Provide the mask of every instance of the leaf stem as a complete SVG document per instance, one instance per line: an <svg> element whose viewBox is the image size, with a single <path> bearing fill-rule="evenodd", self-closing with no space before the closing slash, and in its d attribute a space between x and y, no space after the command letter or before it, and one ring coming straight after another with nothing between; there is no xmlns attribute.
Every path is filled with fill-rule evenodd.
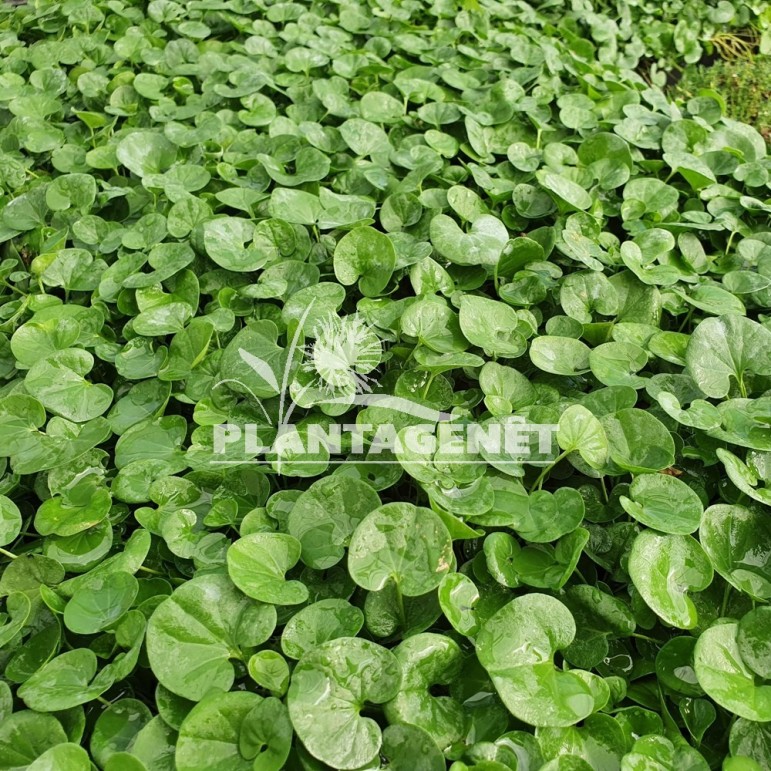
<svg viewBox="0 0 771 771"><path fill-rule="evenodd" d="M630 637L659 645L660 645L661 641L646 635L641 634L637 633L632 633Z"/></svg>
<svg viewBox="0 0 771 771"><path fill-rule="evenodd" d="M732 585L727 582L726 583L721 604L720 616L723 617L726 615L728 603L732 589Z"/></svg>
<svg viewBox="0 0 771 771"><path fill-rule="evenodd" d="M427 395L430 388L437 373L433 372L434 373L430 373L426 384L422 390L422 398L425 399L427 398Z"/></svg>
<svg viewBox="0 0 771 771"><path fill-rule="evenodd" d="M747 398L747 390L744 381L743 372L738 379L738 384L740 392L742 398Z"/></svg>
<svg viewBox="0 0 771 771"><path fill-rule="evenodd" d="M139 570L150 574L158 576L165 577L165 574L161 572L144 566L139 566Z"/></svg>
<svg viewBox="0 0 771 771"><path fill-rule="evenodd" d="M601 490L603 495L604 502L607 504L609 503L609 497L606 486L604 476L602 474L599 478Z"/></svg>
<svg viewBox="0 0 771 771"><path fill-rule="evenodd" d="M406 632L407 624L406 615L403 596L400 585L398 580L394 579L397 605L399 614L399 619L401 624L402 630Z"/></svg>
<svg viewBox="0 0 771 771"><path fill-rule="evenodd" d="M11 559L16 559L18 556L7 550L3 548L0 548L0 554L1 554Z"/></svg>
<svg viewBox="0 0 771 771"><path fill-rule="evenodd" d="M554 459L549 465L545 467L532 486L530 491L531 493L536 490L540 490L546 477L560 461L564 459L568 455L568 451L564 451Z"/></svg>

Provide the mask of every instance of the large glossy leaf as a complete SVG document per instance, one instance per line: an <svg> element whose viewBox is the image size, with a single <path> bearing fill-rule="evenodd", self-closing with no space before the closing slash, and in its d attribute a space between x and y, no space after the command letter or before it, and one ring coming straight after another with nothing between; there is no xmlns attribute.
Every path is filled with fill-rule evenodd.
<svg viewBox="0 0 771 771"><path fill-rule="evenodd" d="M763 601L771 599L771 527L764 512L737 505L715 504L705 511L699 530L700 541L715 570L737 589Z"/></svg>
<svg viewBox="0 0 771 771"><path fill-rule="evenodd" d="M301 543L292 536L276 533L254 533L236 541L228 550L228 572L234 584L247 595L262 602L278 605L289 605L301 603L308 597L307 587L299 581L285 580L284 574L300 560Z"/></svg>
<svg viewBox="0 0 771 771"><path fill-rule="evenodd" d="M361 480L343 476L324 478L316 482L298 498L290 513L287 524L288 532L299 540L302 548L301 559L308 566L317 569L326 569L338 563L343 557L351 535L360 521L371 511L380 505L380 499L371 487Z"/></svg>
<svg viewBox="0 0 771 771"><path fill-rule="evenodd" d="M417 725L428 733L440 748L448 748L463 737L465 720L462 704L449 696L436 696L431 693L432 687L449 685L459 676L462 663L461 649L449 638L441 635L425 633L410 637L395 648L394 653L402 670L402 679L399 692L395 698L385 704L384 710L389 722Z"/></svg>
<svg viewBox="0 0 771 771"><path fill-rule="evenodd" d="M685 629L693 628L698 622L698 614L689 592L698 592L707 588L713 580L713 568L708 558L696 540L687 535L661 535L646 529L635 538L629 557L629 572L635 586L649 607L664 621L673 626Z"/></svg>
<svg viewBox="0 0 771 771"><path fill-rule="evenodd" d="M393 698L399 690L402 675L398 661L392 653L377 644L357 638L340 638L322 644L305 654L295 668L288 695L289 714L298 736L310 753L321 761L340 769L357 769L371 762L377 755L382 743L381 729L374 720L359 713L365 703L381 704Z"/></svg>
<svg viewBox="0 0 771 771"><path fill-rule="evenodd" d="M629 492L630 497L620 496L620 502L628 514L644 525L662 532L683 535L692 533L699 528L703 511L702 503L695 491L685 483L673 476L658 474L643 474L636 477L630 487Z"/></svg>
<svg viewBox="0 0 771 771"><path fill-rule="evenodd" d="M572 642L576 631L574 620L568 609L559 601L547 595L532 593L512 600L499 611L483 626L476 643L478 659L489 673L502 700L515 717L531 725L544 726L564 726L576 724L594 711L594 699L591 688L585 679L574 673L561 671L555 668L553 659L556 652L565 648Z"/></svg>
<svg viewBox="0 0 771 771"><path fill-rule="evenodd" d="M260 644L270 636L275 626L276 616L274 608L254 601L241 594L225 576L212 574L201 576L185 583L156 608L149 620L147 634L147 650L152 670L160 682L173 693L197 702L211 690L227 691L236 679L231 658L245 658L245 651Z"/></svg>
<svg viewBox="0 0 771 771"><path fill-rule="evenodd" d="M441 519L429 509L406 503L385 504L367 515L354 531L349 549L348 566L352 577L360 586L371 591L381 590L390 579L394 581L405 596L421 595L438 586L444 575L451 569L452 555L452 540Z"/></svg>
<svg viewBox="0 0 771 771"><path fill-rule="evenodd" d="M771 718L771 685L756 683L755 675L742 659L737 639L739 625L735 623L722 623L707 629L698 639L694 653L694 667L699 684L709 696L722 706L741 717L758 722L768 722Z"/></svg>
<svg viewBox="0 0 771 771"><path fill-rule="evenodd" d="M706 319L697 326L688 344L686 358L688 370L701 390L709 396L717 398L726 397L733 381L737 385L742 396L747 396L746 374L752 373L763 375L771 375L771 331L744 316L728 315Z"/></svg>

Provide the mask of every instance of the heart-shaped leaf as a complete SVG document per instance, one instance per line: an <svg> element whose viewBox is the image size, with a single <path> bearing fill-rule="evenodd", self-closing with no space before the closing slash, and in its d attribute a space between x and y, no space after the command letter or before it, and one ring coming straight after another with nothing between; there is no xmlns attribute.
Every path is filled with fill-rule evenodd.
<svg viewBox="0 0 771 771"><path fill-rule="evenodd" d="M688 595L690 591L698 592L707 588L713 580L712 565L697 541L686 535L662 535L646 529L635 538L629 557L629 573L637 590L650 608L666 623L682 629L690 629L696 626L698 619L696 607Z"/></svg>

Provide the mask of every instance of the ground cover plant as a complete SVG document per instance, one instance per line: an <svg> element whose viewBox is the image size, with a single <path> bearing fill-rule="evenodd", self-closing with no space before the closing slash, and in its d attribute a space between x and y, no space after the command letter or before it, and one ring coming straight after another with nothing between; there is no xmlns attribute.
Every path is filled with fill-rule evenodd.
<svg viewBox="0 0 771 771"><path fill-rule="evenodd" d="M766 29L763 3L413 2L268 3L257 0L38 2L0 6L0 249L0 769L139 771L353 770L754 771L771 769L771 245L768 147L757 129L729 118L717 94L670 101L656 85L656 68L697 60L719 33ZM442 426L513 427L556 426L551 445L464 449ZM309 446L314 431L361 426L361 444ZM429 422L428 443L379 445Z"/></svg>

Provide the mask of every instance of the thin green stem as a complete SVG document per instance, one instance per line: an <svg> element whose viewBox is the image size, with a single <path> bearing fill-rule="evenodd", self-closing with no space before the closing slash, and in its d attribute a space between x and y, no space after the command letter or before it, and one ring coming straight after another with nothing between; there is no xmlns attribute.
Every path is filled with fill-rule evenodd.
<svg viewBox="0 0 771 771"><path fill-rule="evenodd" d="M28 293L9 283L7 280L3 279L1 284L3 285L12 291L17 293L23 296L27 296Z"/></svg>
<svg viewBox="0 0 771 771"><path fill-rule="evenodd" d="M532 493L536 490L540 490L546 477L553 469L557 464L567 456L568 452L564 451L547 466L543 470L531 488L530 492Z"/></svg>
<svg viewBox="0 0 771 771"><path fill-rule="evenodd" d="M646 635L641 634L637 633L632 633L630 637L659 645L660 645L661 641Z"/></svg>
<svg viewBox="0 0 771 771"><path fill-rule="evenodd" d="M158 576L165 577L165 574L161 572L144 566L139 566L139 570L150 574Z"/></svg>
<svg viewBox="0 0 771 771"><path fill-rule="evenodd" d="M678 329L678 332L682 332L690 320L693 312L693 307L691 307L686 314L684 319L682 323Z"/></svg>
<svg viewBox="0 0 771 771"><path fill-rule="evenodd" d="M726 582L722 600L721 605L721 609L720 613L721 617L725 616L727 611L728 603L732 589L732 586L727 582Z"/></svg>
<svg viewBox="0 0 771 771"><path fill-rule="evenodd" d="M9 551L3 548L0 548L0 554L1 554L11 559L16 559L18 555L16 555Z"/></svg>
<svg viewBox="0 0 771 771"><path fill-rule="evenodd" d="M403 596L399 582L395 580L395 588L397 605L400 623L403 631L406 631L407 627L407 622Z"/></svg>
<svg viewBox="0 0 771 771"><path fill-rule="evenodd" d="M427 398L427 395L430 388L437 373L433 372L429 376L425 386L424 387L421 394L423 399Z"/></svg>
<svg viewBox="0 0 771 771"><path fill-rule="evenodd" d="M604 474L599 477L601 491L602 491L604 501L607 505L609 502L609 497L605 483Z"/></svg>
<svg viewBox="0 0 771 771"><path fill-rule="evenodd" d="M732 231L727 242L727 244L724 253L725 254L727 255L731 248L734 237L736 235L736 231Z"/></svg>

